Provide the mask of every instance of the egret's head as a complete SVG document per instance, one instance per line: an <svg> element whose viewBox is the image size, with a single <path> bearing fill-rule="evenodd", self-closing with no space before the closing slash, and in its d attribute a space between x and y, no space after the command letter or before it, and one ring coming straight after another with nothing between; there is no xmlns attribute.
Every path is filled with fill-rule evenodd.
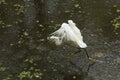
<svg viewBox="0 0 120 80"><path fill-rule="evenodd" d="M75 24L72 20L68 20L68 24L71 25L75 25Z"/></svg>
<svg viewBox="0 0 120 80"><path fill-rule="evenodd" d="M69 25L66 23L64 23L60 26L63 28L61 29L63 34L64 30L68 29Z"/></svg>
<svg viewBox="0 0 120 80"><path fill-rule="evenodd" d="M68 24L66 23L62 23L62 26L68 26Z"/></svg>
<svg viewBox="0 0 120 80"><path fill-rule="evenodd" d="M68 23L73 23L73 21L72 20L68 20Z"/></svg>

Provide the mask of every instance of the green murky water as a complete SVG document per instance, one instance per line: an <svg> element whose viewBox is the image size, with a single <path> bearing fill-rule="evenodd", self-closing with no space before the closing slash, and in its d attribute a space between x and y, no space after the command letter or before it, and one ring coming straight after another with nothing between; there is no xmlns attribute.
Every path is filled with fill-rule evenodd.
<svg viewBox="0 0 120 80"><path fill-rule="evenodd" d="M70 0L72 1L66 0L39 0L41 1L35 0L11 0L13 1L5 0L0 0L0 80L87 80L120 80L119 65L120 50L119 46L120 42L120 8L119 4L120 4L119 0L114 1L112 0ZM89 67L92 62L89 62L84 54L84 51L70 59L66 57L75 52L78 49L68 46L69 45L56 46L48 41L47 42L47 37L50 33L54 31L60 27L61 23L66 22L70 19L72 19L82 31L83 36L85 41L88 45L88 50L90 55L96 59L96 63L93 66ZM86 70L90 68L89 71ZM102 62L99 61L104 61Z"/></svg>

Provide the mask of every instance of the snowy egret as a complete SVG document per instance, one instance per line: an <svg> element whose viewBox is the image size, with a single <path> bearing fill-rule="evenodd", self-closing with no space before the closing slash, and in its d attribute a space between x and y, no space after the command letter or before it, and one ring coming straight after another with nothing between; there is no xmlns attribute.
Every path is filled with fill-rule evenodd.
<svg viewBox="0 0 120 80"><path fill-rule="evenodd" d="M53 41L53 43L54 41L56 45L60 45L64 42L69 42L71 44L75 44L73 45L79 47L79 49L82 49L80 48L85 49L86 54L89 60L89 56L86 49L87 45L86 44L83 40L83 36L82 36L80 31L77 27L75 23L71 20L68 20L68 25L67 23L63 23L60 28L56 31L50 34L51 36L50 35L49 40Z"/></svg>

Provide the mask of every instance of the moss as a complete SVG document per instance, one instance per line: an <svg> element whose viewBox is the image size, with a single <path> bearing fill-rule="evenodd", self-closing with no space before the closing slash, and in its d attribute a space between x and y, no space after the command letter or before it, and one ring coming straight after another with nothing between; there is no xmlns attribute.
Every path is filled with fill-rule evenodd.
<svg viewBox="0 0 120 80"><path fill-rule="evenodd" d="M70 10L66 10L65 13L70 13L71 11Z"/></svg>
<svg viewBox="0 0 120 80"><path fill-rule="evenodd" d="M26 32L23 32L24 37L25 36L26 36L30 35Z"/></svg>
<svg viewBox="0 0 120 80"><path fill-rule="evenodd" d="M19 4L15 4L13 5L15 8L16 14L18 15L22 13L24 13L24 6L23 6Z"/></svg>
<svg viewBox="0 0 120 80"><path fill-rule="evenodd" d="M0 4L6 4L6 0L0 0Z"/></svg>
<svg viewBox="0 0 120 80"><path fill-rule="evenodd" d="M14 78L15 76L19 79L17 80L22 80L26 79L31 80L36 79L40 79L38 80L42 79L43 74L39 68L35 68L35 64L34 66L35 62L34 63L33 59L26 59L23 61L27 64L31 64L31 66L30 67L26 67L19 73L13 76ZM8 77L3 80L11 80L10 77ZM37 65L37 64L36 63L36 65Z"/></svg>
<svg viewBox="0 0 120 80"><path fill-rule="evenodd" d="M24 42L24 40L20 40L19 39L18 44L23 44Z"/></svg>
<svg viewBox="0 0 120 80"><path fill-rule="evenodd" d="M34 76L32 76L30 71L22 71L18 76L20 80L21 80L26 77L30 79L33 77Z"/></svg>
<svg viewBox="0 0 120 80"><path fill-rule="evenodd" d="M120 9L117 9L116 12L119 13L120 13Z"/></svg>
<svg viewBox="0 0 120 80"><path fill-rule="evenodd" d="M74 7L78 8L80 5L79 4L75 4Z"/></svg>
<svg viewBox="0 0 120 80"><path fill-rule="evenodd" d="M6 69L6 67L0 67L0 72L7 70Z"/></svg>
<svg viewBox="0 0 120 80"><path fill-rule="evenodd" d="M120 16L119 16L117 17L114 19L113 18L112 24L114 28L115 31L116 29L120 28Z"/></svg>
<svg viewBox="0 0 120 80"><path fill-rule="evenodd" d="M4 80L13 80L9 77L5 77L7 78L1 79Z"/></svg>
<svg viewBox="0 0 120 80"><path fill-rule="evenodd" d="M73 76L73 79L76 79L76 76Z"/></svg>
<svg viewBox="0 0 120 80"><path fill-rule="evenodd" d="M118 16L114 18L111 22L114 28L114 32L115 31L120 28L120 16L119 14ZM120 12L120 9L118 9L116 11L118 15Z"/></svg>
<svg viewBox="0 0 120 80"><path fill-rule="evenodd" d="M23 62L33 63L33 59L27 59Z"/></svg>

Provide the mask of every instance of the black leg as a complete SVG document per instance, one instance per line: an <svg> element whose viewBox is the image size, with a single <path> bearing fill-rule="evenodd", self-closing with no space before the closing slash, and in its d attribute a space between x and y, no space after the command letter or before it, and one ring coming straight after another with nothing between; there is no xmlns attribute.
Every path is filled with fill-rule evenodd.
<svg viewBox="0 0 120 80"><path fill-rule="evenodd" d="M84 48L86 54L88 59L91 58L89 56L86 48Z"/></svg>
<svg viewBox="0 0 120 80"><path fill-rule="evenodd" d="M80 49L73 54L76 54L78 53L81 52L81 49L79 48Z"/></svg>
<svg viewBox="0 0 120 80"><path fill-rule="evenodd" d="M84 48L85 52L87 56L88 60L93 61L95 61L95 59L94 59L89 56L86 48Z"/></svg>
<svg viewBox="0 0 120 80"><path fill-rule="evenodd" d="M79 50L74 53L73 53L67 56L69 57L66 58L72 58L77 55L77 53L81 52L81 49L79 49Z"/></svg>

